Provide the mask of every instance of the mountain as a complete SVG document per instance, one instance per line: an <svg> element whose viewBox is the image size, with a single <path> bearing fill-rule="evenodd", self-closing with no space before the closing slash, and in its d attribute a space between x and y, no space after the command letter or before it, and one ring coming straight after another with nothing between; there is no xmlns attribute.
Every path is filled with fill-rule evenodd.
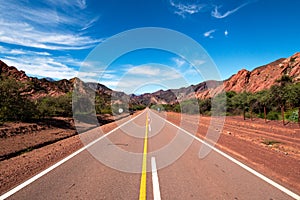
<svg viewBox="0 0 300 200"><path fill-rule="evenodd" d="M194 98L198 98L202 99L211 97L217 94L221 91L234 91L238 93L245 91L254 93L262 90L269 89L273 85L277 84L276 80L280 79L283 75L287 75L291 77L295 83L300 82L300 53L297 53L292 56L288 58L282 58L263 66L258 67L251 71L244 69L240 70L237 74L232 75L229 79L225 80L222 82L212 81L208 81L200 83L194 86L194 85L177 89L163 91L163 90L158 91L151 94L144 94L133 98L138 102L144 103L148 106L150 103L169 104L173 104L179 101Z"/></svg>
<svg viewBox="0 0 300 200"><path fill-rule="evenodd" d="M80 88L91 88L101 95L110 96L115 103L122 103L122 100L126 100L130 99L132 104L140 104L144 105L157 104L171 104L193 98L208 98L213 96L223 90L228 91L234 91L238 93L243 91L252 92L257 92L271 87L283 75L287 75L291 77L295 83L300 81L300 53L297 53L288 58L282 58L263 66L258 67L251 71L244 69L233 75L228 79L223 81L223 82L211 80L187 87L183 87L179 89L160 90L153 93L148 93L140 95L128 95L122 92L114 91L104 85L97 83L85 83L80 80L81 79L75 78L68 80L65 79L57 81L51 80L45 78L41 79L27 76L24 71L19 71L16 67L8 66L0 60L0 75L13 78L20 82L26 83L31 86L28 94L34 99L45 96L59 96L67 93L73 91L75 83L80 85Z"/></svg>
<svg viewBox="0 0 300 200"><path fill-rule="evenodd" d="M205 91L208 91L209 88L215 88L221 84L222 84L222 82L216 81L210 80L212 81L208 81L200 83L196 85L192 85L188 87L183 87L179 89L160 90L156 92L152 93L148 93L137 96L132 97L132 101L138 104L148 105L153 104L172 104L185 100L193 98L195 98L195 94L199 94Z"/></svg>
<svg viewBox="0 0 300 200"><path fill-rule="evenodd" d="M267 89L268 89L273 85L278 84L275 82L284 75L288 75L293 79L294 83L300 82L300 53L297 53L292 56L288 58L282 58L263 66L258 67L251 71L244 69L240 70L237 74L232 75L229 79L223 81L223 84L215 88L206 91L202 91L196 92L196 98L206 98L212 96L217 93L224 88L225 91L234 91L238 93L245 91L253 93Z"/></svg>
<svg viewBox="0 0 300 200"><path fill-rule="evenodd" d="M21 70L20 71L16 68L12 66L8 66L0 60L0 75L5 77L9 77L14 79L19 82L24 83L29 89L28 95L33 99L35 99L46 96L54 96L52 97L63 95L69 92L72 92L74 87L75 83L81 88L85 88L88 87L95 90L100 94L111 95L119 92L115 92L103 85L98 83L83 83L79 78L73 78L69 80L63 79L58 81L50 80L46 78L39 79L34 77L27 76L25 72Z"/></svg>
<svg viewBox="0 0 300 200"><path fill-rule="evenodd" d="M55 82L55 80L50 77L47 77L43 78L50 82Z"/></svg>

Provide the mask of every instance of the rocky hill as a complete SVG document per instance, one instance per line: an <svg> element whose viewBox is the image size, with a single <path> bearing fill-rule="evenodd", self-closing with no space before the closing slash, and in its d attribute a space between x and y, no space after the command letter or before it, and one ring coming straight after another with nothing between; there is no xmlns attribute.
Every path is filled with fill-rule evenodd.
<svg viewBox="0 0 300 200"><path fill-rule="evenodd" d="M269 89L272 85L277 84L276 80L280 79L283 75L287 75L291 77L295 83L300 82L300 53L297 53L292 56L288 58L282 58L275 61L266 65L258 67L251 71L244 69L240 70L237 74L235 74L228 79L222 82L224 84L217 87L209 90L203 91L197 91L196 94L197 98L205 98L213 95L219 92L222 88L226 91L234 91L238 93L245 91L253 93L266 89Z"/></svg>
<svg viewBox="0 0 300 200"><path fill-rule="evenodd" d="M77 78L75 78L68 80L65 79L57 81L50 80L45 78L41 79L27 76L24 71L18 71L15 67L7 66L4 62L0 61L0 74L3 76L8 76L25 83L31 85L31 89L29 93L33 99L45 96L58 96L72 91L75 83L79 84L82 88L87 87L91 88L101 94L108 95L117 101L121 99L131 99L132 104L141 104L145 105L156 104L170 104L193 98L207 98L213 96L224 89L226 91L234 91L239 93L244 91L251 92L257 92L269 88L276 83L276 81L283 75L287 75L291 77L294 82L300 82L300 53L297 53L288 58L282 58L266 65L257 68L251 71L244 69L240 70L237 74L235 74L228 79L221 82L211 80L187 87L185 87L178 89L160 90L156 92L143 94L138 96L134 95L127 95L122 92L116 92L101 84L97 83L84 83Z"/></svg>
<svg viewBox="0 0 300 200"><path fill-rule="evenodd" d="M145 94L138 96L134 96L133 99L138 102L144 104L149 105L150 103L155 104L172 104L184 100L194 98L202 98L200 99L211 97L223 90L228 91L234 91L238 93L243 91L252 92L257 92L265 89L269 89L272 85L276 84L276 80L280 79L282 75L287 75L291 77L295 83L300 81L300 53L297 53L292 56L288 58L282 58L275 61L266 65L258 67L251 71L244 69L240 70L237 74L232 75L229 79L225 80L222 82L212 81L208 81L200 83L196 85L192 85L188 87L184 87L179 89L167 90L166 91L160 90L151 94Z"/></svg>
<svg viewBox="0 0 300 200"><path fill-rule="evenodd" d="M155 104L174 104L174 103L193 98L195 98L197 94L199 94L209 90L209 88L215 88L220 85L222 84L222 82L214 81L205 81L207 82L202 82L196 85L192 85L188 87L183 87L179 89L160 90L156 92L143 94L139 96L133 96L132 98L133 102L140 104L146 105Z"/></svg>
<svg viewBox="0 0 300 200"><path fill-rule="evenodd" d="M45 96L59 96L65 94L70 91L71 91L73 83L71 82L74 80L68 80L64 79L59 81L50 81L44 78L45 79L39 79L34 77L30 77L26 75L24 71L20 71L16 68L12 66L7 66L4 62L0 61L0 72L1 76L6 77L14 78L14 79L27 85L30 87L30 91L27 93L33 98L37 98Z"/></svg>
<svg viewBox="0 0 300 200"><path fill-rule="evenodd" d="M69 92L73 91L75 83L81 88L89 87L96 91L100 94L111 95L118 92L115 92L103 85L98 83L83 83L79 78L73 78L69 80L65 79L57 81L52 80L54 79L45 78L39 79L35 77L28 77L24 71L20 71L15 67L11 66L7 66L5 63L0 60L0 75L4 77L9 77L14 79L24 84L29 87L29 91L26 93L33 99L35 99L46 96L58 96L63 95ZM123 94L125 93L119 92Z"/></svg>

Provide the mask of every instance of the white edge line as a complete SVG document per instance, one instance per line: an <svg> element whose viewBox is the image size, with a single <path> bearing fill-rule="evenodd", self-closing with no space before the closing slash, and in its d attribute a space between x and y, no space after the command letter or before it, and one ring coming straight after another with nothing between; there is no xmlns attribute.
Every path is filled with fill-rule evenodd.
<svg viewBox="0 0 300 200"><path fill-rule="evenodd" d="M248 166L237 160L225 153L213 146L209 144L203 140L197 137L185 130L169 121L154 113L156 115L168 123L179 129L188 135L207 146L224 157L228 159L241 167L251 173L268 183L278 189L295 199L300 200L300 196L281 185L270 179L258 172Z"/></svg>
<svg viewBox="0 0 300 200"><path fill-rule="evenodd" d="M25 187L43 176L46 174L59 166L72 158L80 153L93 145L117 130L123 126L127 124L141 115L146 111L143 111L143 112L126 122L117 127L109 132L103 135L97 139L91 142L85 146L68 156L51 166L45 170L36 175L19 185L7 192L0 196L0 200L2 200L7 198Z"/></svg>
<svg viewBox="0 0 300 200"><path fill-rule="evenodd" d="M155 157L151 157L152 174L152 178L153 190L153 194L154 200L161 200L161 197L159 185L158 175L156 165Z"/></svg>

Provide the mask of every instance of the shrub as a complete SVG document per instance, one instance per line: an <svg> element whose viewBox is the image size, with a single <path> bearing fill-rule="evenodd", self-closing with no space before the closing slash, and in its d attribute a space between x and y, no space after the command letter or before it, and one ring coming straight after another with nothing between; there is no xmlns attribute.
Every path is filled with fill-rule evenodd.
<svg viewBox="0 0 300 200"><path fill-rule="evenodd" d="M285 116L288 121L297 122L298 120L298 111L296 110L292 111L290 111L286 113L286 116Z"/></svg>
<svg viewBox="0 0 300 200"><path fill-rule="evenodd" d="M34 114L36 111L34 103L29 99L27 98L26 93L26 86L22 83L20 83L15 80L11 78L3 77L0 76L0 121L4 122L7 121L18 121L29 120L34 117Z"/></svg>
<svg viewBox="0 0 300 200"><path fill-rule="evenodd" d="M279 113L272 111L267 114L267 119L272 120L279 120Z"/></svg>
<svg viewBox="0 0 300 200"><path fill-rule="evenodd" d="M112 111L110 107L108 108L109 107L101 109L101 114L112 114Z"/></svg>

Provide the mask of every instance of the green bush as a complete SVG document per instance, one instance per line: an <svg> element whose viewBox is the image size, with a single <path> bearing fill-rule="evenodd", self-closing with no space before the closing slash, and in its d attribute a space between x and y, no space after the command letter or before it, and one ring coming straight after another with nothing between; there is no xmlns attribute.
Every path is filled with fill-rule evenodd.
<svg viewBox="0 0 300 200"><path fill-rule="evenodd" d="M57 97L53 97L47 96L48 97L43 97L37 100L37 104L36 107L39 113L39 117L42 118L46 117L61 116L68 117L72 116L72 94L68 93L68 94Z"/></svg>
<svg viewBox="0 0 300 200"><path fill-rule="evenodd" d="M298 121L298 110L291 110L293 111L286 112L285 118L289 121L296 122Z"/></svg>
<svg viewBox="0 0 300 200"><path fill-rule="evenodd" d="M267 119L272 120L279 120L279 118L280 114L277 112L272 111L267 114Z"/></svg>
<svg viewBox="0 0 300 200"><path fill-rule="evenodd" d="M192 99L190 100L182 101L180 104L180 108L182 113L193 114L199 114L199 105L197 100L196 99Z"/></svg>
<svg viewBox="0 0 300 200"><path fill-rule="evenodd" d="M146 106L144 105L132 105L131 109L135 111L138 110L142 110L146 108Z"/></svg>
<svg viewBox="0 0 300 200"><path fill-rule="evenodd" d="M105 108L101 109L101 114L112 114L112 112L111 108Z"/></svg>
<svg viewBox="0 0 300 200"><path fill-rule="evenodd" d="M36 112L36 108L34 104L28 97L26 94L26 85L22 83L18 82L14 79L0 76L0 121L4 122L7 121L24 121L29 120L33 118Z"/></svg>
<svg viewBox="0 0 300 200"><path fill-rule="evenodd" d="M157 111L159 110L160 111L165 111L165 107L161 104L157 104L159 105L152 105L150 108Z"/></svg>
<svg viewBox="0 0 300 200"><path fill-rule="evenodd" d="M211 116L211 111L206 111L202 114L205 116Z"/></svg>

